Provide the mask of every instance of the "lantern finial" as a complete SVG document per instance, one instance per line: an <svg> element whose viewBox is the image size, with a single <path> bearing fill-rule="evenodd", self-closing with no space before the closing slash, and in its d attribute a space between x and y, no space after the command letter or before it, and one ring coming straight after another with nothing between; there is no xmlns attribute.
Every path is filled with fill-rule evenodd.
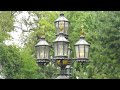
<svg viewBox="0 0 120 90"><path fill-rule="evenodd" d="M60 16L64 16L64 15L63 11L60 11Z"/></svg>
<svg viewBox="0 0 120 90"><path fill-rule="evenodd" d="M41 35L41 38L45 38L45 35Z"/></svg>
<svg viewBox="0 0 120 90"><path fill-rule="evenodd" d="M44 30L41 34L41 38L45 38L45 33Z"/></svg>
<svg viewBox="0 0 120 90"><path fill-rule="evenodd" d="M82 24L81 28L80 37L84 37L85 34L83 30L84 26Z"/></svg>

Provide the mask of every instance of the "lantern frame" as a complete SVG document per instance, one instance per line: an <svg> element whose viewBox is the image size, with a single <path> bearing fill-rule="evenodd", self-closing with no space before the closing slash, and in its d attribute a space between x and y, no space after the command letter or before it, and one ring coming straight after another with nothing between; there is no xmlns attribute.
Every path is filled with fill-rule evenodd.
<svg viewBox="0 0 120 90"><path fill-rule="evenodd" d="M60 35L59 34L59 33L63 33L66 38L68 38L68 34L69 24L70 24L69 20L65 18L63 13L61 13L59 18L56 19L54 23L56 28L56 36Z"/></svg>
<svg viewBox="0 0 120 90"><path fill-rule="evenodd" d="M54 52L54 58L59 59L67 59L68 57L68 49L69 41L65 38L63 33L60 33L54 41L53 40L54 46L54 50L55 54ZM65 49L66 49L66 50L65 51ZM61 51L60 52L60 50L61 50Z"/></svg>
<svg viewBox="0 0 120 90"><path fill-rule="evenodd" d="M45 65L49 63L50 61L50 47L49 43L45 40L45 37L41 37L39 41L35 46L36 50L37 50L36 55L37 53L37 63L40 65Z"/></svg>

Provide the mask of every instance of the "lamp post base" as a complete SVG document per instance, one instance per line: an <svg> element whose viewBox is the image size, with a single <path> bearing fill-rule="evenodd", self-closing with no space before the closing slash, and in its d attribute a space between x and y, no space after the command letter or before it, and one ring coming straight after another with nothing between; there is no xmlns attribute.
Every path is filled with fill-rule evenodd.
<svg viewBox="0 0 120 90"><path fill-rule="evenodd" d="M55 79L71 79L65 75L60 75Z"/></svg>

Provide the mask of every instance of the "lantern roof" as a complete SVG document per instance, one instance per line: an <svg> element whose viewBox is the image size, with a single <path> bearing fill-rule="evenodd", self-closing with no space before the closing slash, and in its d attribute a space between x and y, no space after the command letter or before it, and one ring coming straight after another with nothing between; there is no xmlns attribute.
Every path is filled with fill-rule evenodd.
<svg viewBox="0 0 120 90"><path fill-rule="evenodd" d="M34 46L50 46L49 43L44 39L46 38L41 38L40 41Z"/></svg>
<svg viewBox="0 0 120 90"><path fill-rule="evenodd" d="M83 38L85 38L84 35L81 35L79 41L74 44L77 45L81 45L79 44L84 45L91 45Z"/></svg>
<svg viewBox="0 0 120 90"><path fill-rule="evenodd" d="M69 20L65 18L63 13L61 13L59 18L56 19L55 22L62 21L67 21L68 23Z"/></svg>
<svg viewBox="0 0 120 90"><path fill-rule="evenodd" d="M59 34L55 40L53 41L56 42L70 42L64 37L63 33L59 33Z"/></svg>

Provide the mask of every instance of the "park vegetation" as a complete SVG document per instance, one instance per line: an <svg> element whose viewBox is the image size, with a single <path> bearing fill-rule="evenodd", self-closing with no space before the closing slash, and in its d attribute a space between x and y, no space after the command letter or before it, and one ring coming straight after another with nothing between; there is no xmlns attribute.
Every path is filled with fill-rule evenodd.
<svg viewBox="0 0 120 90"><path fill-rule="evenodd" d="M35 47L34 47L37 43L42 32L45 32L45 37L47 42L48 41L52 46L56 36L56 32L55 28L54 21L59 17L60 11L25 11L30 15L27 19L22 17L21 21L17 20L16 16L24 12L20 11L1 11L0 14L0 64L2 68L0 72L6 79L49 79L54 78L56 73L59 73L59 69L52 63L51 63L46 66L38 66L36 62ZM75 79L77 78L82 79L116 79L120 78L120 12L118 11L63 11L63 12L65 16L70 22L69 32L68 30L69 36L70 46L72 50L72 57L75 58L75 51L74 44L78 41L80 37L81 28L82 24L84 27L85 37L86 41L90 43L89 63L83 63L85 64L75 63L73 65L73 69L72 78ZM9 33L16 30L18 28L22 31L20 39L20 41L23 45L23 47L19 47L19 46L15 44L8 45L4 42L7 40L11 40L13 38L12 37ZM49 55L53 56L54 52L52 47ZM15 26L16 22L20 24L19 26ZM22 25L23 24L25 25L27 29L23 28ZM32 21L31 19L32 16Z"/></svg>

